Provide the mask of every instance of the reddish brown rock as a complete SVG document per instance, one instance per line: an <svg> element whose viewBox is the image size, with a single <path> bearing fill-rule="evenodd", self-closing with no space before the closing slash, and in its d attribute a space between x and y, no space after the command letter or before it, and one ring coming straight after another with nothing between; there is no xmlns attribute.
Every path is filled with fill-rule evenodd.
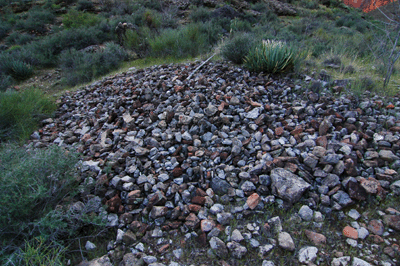
<svg viewBox="0 0 400 266"><path fill-rule="evenodd" d="M361 201L366 200L368 195L365 189L357 182L349 181L346 186L347 192L349 194L350 198L355 199Z"/></svg>
<svg viewBox="0 0 400 266"><path fill-rule="evenodd" d="M304 231L308 239L316 245L319 245L326 244L326 237L324 235L308 230L306 230Z"/></svg>
<svg viewBox="0 0 400 266"><path fill-rule="evenodd" d="M368 228L367 228L371 234L376 234L374 235L382 236L384 232L384 226L381 221L377 220L371 220L368 225Z"/></svg>
<svg viewBox="0 0 400 266"><path fill-rule="evenodd" d="M191 213L186 217L185 221L185 225L191 229L195 229L200 226L200 221L198 217L193 213Z"/></svg>
<svg viewBox="0 0 400 266"><path fill-rule="evenodd" d="M206 202L206 198L203 196L196 196L192 198L191 202L194 204L201 205L199 206L204 206L205 202Z"/></svg>
<svg viewBox="0 0 400 266"><path fill-rule="evenodd" d="M107 207L108 205L107 211L110 212L116 213L118 212L122 202L119 196L120 195L117 195L115 196L106 202Z"/></svg>
<svg viewBox="0 0 400 266"><path fill-rule="evenodd" d="M360 185L368 192L366 193L373 194L377 194L381 186L379 181L371 177L367 178L369 179L361 178L360 181Z"/></svg>
<svg viewBox="0 0 400 266"><path fill-rule="evenodd" d="M284 133L284 129L281 127L279 127L275 129L275 135L280 136Z"/></svg>
<svg viewBox="0 0 400 266"><path fill-rule="evenodd" d="M189 204L188 207L190 212L198 213L201 209L202 207L200 205L194 204Z"/></svg>
<svg viewBox="0 0 400 266"><path fill-rule="evenodd" d="M256 208L259 203L261 202L261 197L256 193L251 194L249 197L248 197L246 202L250 209L252 209L252 210Z"/></svg>
<svg viewBox="0 0 400 266"><path fill-rule="evenodd" d="M348 226L346 226L343 230L343 234L345 237L355 239L355 240L358 239L358 233L356 229L352 227Z"/></svg>
<svg viewBox="0 0 400 266"><path fill-rule="evenodd" d="M352 176L357 176L358 174L358 170L357 172L356 166L354 162L351 158L347 158L344 163L345 167L345 172L346 170L347 175Z"/></svg>
<svg viewBox="0 0 400 266"><path fill-rule="evenodd" d="M172 175L175 177L180 177L183 173L183 169L180 167L175 167L172 171Z"/></svg>
<svg viewBox="0 0 400 266"><path fill-rule="evenodd" d="M326 150L328 143L328 141L326 136L321 136L317 138L316 141L316 145L319 146L324 147Z"/></svg>
<svg viewBox="0 0 400 266"><path fill-rule="evenodd" d="M384 215L383 218L384 223L391 228L397 231L400 231L400 215Z"/></svg>

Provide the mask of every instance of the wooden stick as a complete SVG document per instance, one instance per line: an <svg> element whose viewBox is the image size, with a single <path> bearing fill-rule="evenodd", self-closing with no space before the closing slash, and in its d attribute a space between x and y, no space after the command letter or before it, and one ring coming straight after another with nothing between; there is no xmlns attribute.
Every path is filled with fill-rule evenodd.
<svg viewBox="0 0 400 266"><path fill-rule="evenodd" d="M204 65L212 58L218 53L215 53L205 61L198 66L187 78L187 80L191 79L191 78L195 73L196 72Z"/></svg>

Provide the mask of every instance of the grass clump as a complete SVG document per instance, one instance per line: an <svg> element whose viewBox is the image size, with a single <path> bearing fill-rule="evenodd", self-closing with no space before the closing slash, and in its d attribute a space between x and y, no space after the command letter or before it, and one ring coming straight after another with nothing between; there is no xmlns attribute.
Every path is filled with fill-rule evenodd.
<svg viewBox="0 0 400 266"><path fill-rule="evenodd" d="M128 58L126 51L118 45L113 43L106 43L104 47L99 51L94 53L90 53L83 51L79 51L75 49L71 49L62 53L60 57L60 63L65 77L64 79L65 83L71 86L77 85L77 84L91 81L93 78L101 76L119 67L124 60Z"/></svg>
<svg viewBox="0 0 400 266"><path fill-rule="evenodd" d="M252 35L251 35L247 33L242 33L236 35L231 39L223 46L221 51L224 58L236 64L242 64L249 51L253 45L253 41Z"/></svg>
<svg viewBox="0 0 400 266"><path fill-rule="evenodd" d="M33 72L33 67L29 64L20 60L12 58L11 56L2 56L2 61L0 64L0 69L7 75L11 76L16 80L25 80L32 76Z"/></svg>
<svg viewBox="0 0 400 266"><path fill-rule="evenodd" d="M77 154L62 150L62 148L55 146L42 150L35 150L27 151L26 148L9 144L1 146L0 159L0 166L2 170L0 173L0 180L3 185L0 189L2 196L0 200L0 225L2 229L0 235L3 241L0 256L0 260L15 252L21 253L21 247L25 246L25 259L34 259L37 263L37 258L31 256L33 249L39 249L45 253L49 250L40 243L33 248L32 242L25 242L32 240L36 236L41 236L47 239L55 239L57 229L59 233L63 228L55 219L52 220L54 228L57 222L58 229L51 228L44 218L59 202L71 189L74 183L73 172L78 159ZM49 264L25 264L28 265L51 265Z"/></svg>
<svg viewBox="0 0 400 266"><path fill-rule="evenodd" d="M21 92L13 91L0 92L0 141L11 140L23 140L28 138L38 125L39 121L52 114L56 107L54 102L45 96L44 92L34 89L29 89Z"/></svg>
<svg viewBox="0 0 400 266"><path fill-rule="evenodd" d="M46 24L49 24L54 22L56 16L51 11L42 9L33 9L28 12L28 13L26 17L20 20L18 20L15 26L17 30L22 30L30 32L45 33L47 30Z"/></svg>
<svg viewBox="0 0 400 266"><path fill-rule="evenodd" d="M82 11L74 10L76 9L71 9L68 13L63 16L63 24L66 29L75 28L85 27L89 27L94 26L100 23L101 19L100 21L100 17L93 14Z"/></svg>
<svg viewBox="0 0 400 266"><path fill-rule="evenodd" d="M293 68L297 62L298 58L294 49L285 43L281 41L271 40L267 40L262 42L262 44L256 46L252 49L250 49L249 54L244 58L245 65L250 71L270 73L274 74L284 72L289 70Z"/></svg>

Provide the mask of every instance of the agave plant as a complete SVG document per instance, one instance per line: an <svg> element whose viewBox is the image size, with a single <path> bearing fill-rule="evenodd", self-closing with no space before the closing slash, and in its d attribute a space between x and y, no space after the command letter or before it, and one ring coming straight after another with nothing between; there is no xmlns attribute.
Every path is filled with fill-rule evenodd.
<svg viewBox="0 0 400 266"><path fill-rule="evenodd" d="M245 65L250 71L259 72L273 73L273 74L287 71L293 67L297 59L296 55L295 50L284 42L275 40L263 40L261 45L257 46L248 52L250 53L244 58Z"/></svg>

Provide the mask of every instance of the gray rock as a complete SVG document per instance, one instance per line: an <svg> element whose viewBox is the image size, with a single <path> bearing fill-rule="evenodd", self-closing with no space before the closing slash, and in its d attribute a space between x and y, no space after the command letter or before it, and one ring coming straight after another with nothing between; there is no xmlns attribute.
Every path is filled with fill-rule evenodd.
<svg viewBox="0 0 400 266"><path fill-rule="evenodd" d="M227 245L226 245L229 250L231 255L235 258L237 259L241 259L242 257L246 255L247 251L246 247L243 246L238 243L233 241L234 242L228 242Z"/></svg>
<svg viewBox="0 0 400 266"><path fill-rule="evenodd" d="M390 188L392 192L396 195L400 195L400 180L396 181L390 185Z"/></svg>
<svg viewBox="0 0 400 266"><path fill-rule="evenodd" d="M349 256L343 256L345 257L334 258L331 263L332 266L346 266L350 263L351 259L351 257Z"/></svg>
<svg viewBox="0 0 400 266"><path fill-rule="evenodd" d="M263 266L275 266L274 262L272 261L263 260L262 265Z"/></svg>
<svg viewBox="0 0 400 266"><path fill-rule="evenodd" d="M356 257L353 258L352 266L371 266L373 265L363 260Z"/></svg>
<svg viewBox="0 0 400 266"><path fill-rule="evenodd" d="M211 187L216 194L221 195L227 194L229 189L231 188L231 185L226 181L222 179L218 178L213 178L210 183Z"/></svg>
<svg viewBox="0 0 400 266"><path fill-rule="evenodd" d="M379 153L379 157L384 160L387 161L392 162L399 159L399 157L393 154L394 153L390 150L381 150Z"/></svg>
<svg viewBox="0 0 400 266"><path fill-rule="evenodd" d="M275 195L293 204L299 200L304 192L308 189L311 185L298 176L287 170L282 168L276 168L271 171L271 177L272 183L271 187Z"/></svg>
<svg viewBox="0 0 400 266"><path fill-rule="evenodd" d="M97 248L95 244L89 241L87 241L85 245L85 249L89 251L95 250Z"/></svg>
<svg viewBox="0 0 400 266"><path fill-rule="evenodd" d="M217 220L220 224L224 225L228 225L233 219L233 215L231 213L223 212L222 212L217 214Z"/></svg>
<svg viewBox="0 0 400 266"><path fill-rule="evenodd" d="M222 240L217 237L212 237L210 241L209 242L211 248L216 255L220 258L225 258L228 256L228 252L227 248L225 244Z"/></svg>
<svg viewBox="0 0 400 266"><path fill-rule="evenodd" d="M343 207L346 207L354 203L354 202L346 192L339 190L337 193L332 196L333 201L334 200Z"/></svg>
<svg viewBox="0 0 400 266"><path fill-rule="evenodd" d="M282 248L290 251L294 251L295 250L295 246L294 242L289 233L285 232L280 232L278 236L278 246Z"/></svg>
<svg viewBox="0 0 400 266"><path fill-rule="evenodd" d="M303 205L300 209L298 213L301 218L306 221L311 221L313 218L313 210L307 206L305 205Z"/></svg>
<svg viewBox="0 0 400 266"><path fill-rule="evenodd" d="M314 261L317 258L318 248L311 246L307 246L309 247L304 247L300 249L298 256L298 258L299 262L303 264L307 264Z"/></svg>
<svg viewBox="0 0 400 266"><path fill-rule="evenodd" d="M243 236L242 235L238 229L236 229L232 232L231 239L231 240L239 243L244 240Z"/></svg>

